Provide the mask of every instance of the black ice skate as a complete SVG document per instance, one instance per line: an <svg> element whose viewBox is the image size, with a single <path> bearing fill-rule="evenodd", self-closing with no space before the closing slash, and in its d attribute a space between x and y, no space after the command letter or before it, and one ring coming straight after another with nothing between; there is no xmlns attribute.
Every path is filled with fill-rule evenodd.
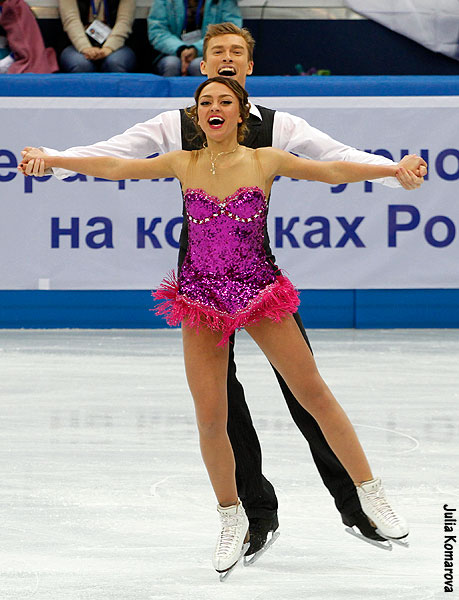
<svg viewBox="0 0 459 600"><path fill-rule="evenodd" d="M392 544L378 533L376 529L370 522L368 518L362 510L359 510L350 514L342 514L341 516L343 524L346 525L345 531L350 534L368 543L384 550L391 551L392 549Z"/></svg>
<svg viewBox="0 0 459 600"><path fill-rule="evenodd" d="M254 564L278 538L280 534L277 530L279 526L277 514L275 514L271 519L255 518L249 520L250 545L244 556L244 566L249 566Z"/></svg>

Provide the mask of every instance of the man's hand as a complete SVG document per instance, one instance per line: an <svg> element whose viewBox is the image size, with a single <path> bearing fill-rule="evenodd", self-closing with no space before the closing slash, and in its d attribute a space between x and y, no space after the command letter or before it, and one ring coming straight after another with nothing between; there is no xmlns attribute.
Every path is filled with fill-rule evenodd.
<svg viewBox="0 0 459 600"><path fill-rule="evenodd" d="M190 48L186 48L182 51L180 55L181 61L181 72L182 76L187 74L188 67L192 60L197 57L197 52L196 48L192 47Z"/></svg>
<svg viewBox="0 0 459 600"><path fill-rule="evenodd" d="M419 188L422 184L424 180L424 177L427 173L427 163L421 158L416 155L406 155L398 164L399 169L398 170L396 176L399 182L405 190L413 190Z"/></svg>
<svg viewBox="0 0 459 600"><path fill-rule="evenodd" d="M47 167L48 167L46 159L49 158L47 154L37 148L31 147L25 147L21 153L22 155L22 161L17 168L26 176L31 175L38 177L42 177L44 174Z"/></svg>

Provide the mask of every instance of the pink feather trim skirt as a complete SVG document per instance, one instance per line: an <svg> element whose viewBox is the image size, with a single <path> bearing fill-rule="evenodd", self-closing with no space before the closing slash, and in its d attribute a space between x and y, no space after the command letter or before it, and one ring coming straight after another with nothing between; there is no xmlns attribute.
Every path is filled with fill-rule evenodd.
<svg viewBox="0 0 459 600"><path fill-rule="evenodd" d="M264 289L243 308L232 314L220 311L190 299L180 292L175 272L172 272L168 277L164 279L157 290L152 292L153 298L160 302L154 310L157 315L164 316L168 324L172 326L177 326L185 319L188 327L192 327L198 330L202 325L214 331L222 331L222 338L217 346L223 346L228 342L231 335L237 330L256 323L265 318L278 322L286 315L295 313L300 303L297 291L289 279L281 275L277 276L275 281Z"/></svg>

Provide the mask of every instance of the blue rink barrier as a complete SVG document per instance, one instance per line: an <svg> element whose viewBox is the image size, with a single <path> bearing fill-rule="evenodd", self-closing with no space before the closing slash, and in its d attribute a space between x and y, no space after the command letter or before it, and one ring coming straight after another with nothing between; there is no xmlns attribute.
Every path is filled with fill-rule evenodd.
<svg viewBox="0 0 459 600"><path fill-rule="evenodd" d="M304 290L300 292L301 305L299 311L306 328L459 328L459 289L399 290ZM87 328L100 329L123 328L161 328L166 326L164 319L155 315L151 309L156 306L149 291L0 291L0 328Z"/></svg>
<svg viewBox="0 0 459 600"><path fill-rule="evenodd" d="M300 313L306 327L313 328L430 328L459 328L459 289L375 289L371 290L302 290ZM8 290L0 292L0 328L153 328L165 326L165 321L149 310L155 306L149 291L97 291L65 291ZM106 74L40 75L0 75L0 96L19 97L191 97L201 78L164 78L148 74ZM247 89L252 96L437 96L459 95L459 77L454 76L274 77L252 77L247 79Z"/></svg>
<svg viewBox="0 0 459 600"><path fill-rule="evenodd" d="M0 75L0 96L18 97L22 96L35 97L192 97L197 86L205 78L197 77L181 77L165 78L149 74L75 74L39 75L31 74L9 75ZM350 76L316 77L250 76L247 80L247 91L254 96L404 96L459 95L459 76Z"/></svg>

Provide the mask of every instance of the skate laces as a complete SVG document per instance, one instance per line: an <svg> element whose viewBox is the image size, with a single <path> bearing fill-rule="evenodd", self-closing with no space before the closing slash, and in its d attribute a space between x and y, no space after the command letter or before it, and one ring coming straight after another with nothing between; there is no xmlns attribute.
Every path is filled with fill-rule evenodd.
<svg viewBox="0 0 459 600"><path fill-rule="evenodd" d="M380 490L365 492L365 496L371 504L371 508L389 525L397 524L401 521L398 516L388 502L385 496L383 488L378 489Z"/></svg>
<svg viewBox="0 0 459 600"><path fill-rule="evenodd" d="M237 515L231 515L221 514L222 528L216 550L216 556L221 557L231 552L239 537L238 535L238 531L240 519Z"/></svg>

